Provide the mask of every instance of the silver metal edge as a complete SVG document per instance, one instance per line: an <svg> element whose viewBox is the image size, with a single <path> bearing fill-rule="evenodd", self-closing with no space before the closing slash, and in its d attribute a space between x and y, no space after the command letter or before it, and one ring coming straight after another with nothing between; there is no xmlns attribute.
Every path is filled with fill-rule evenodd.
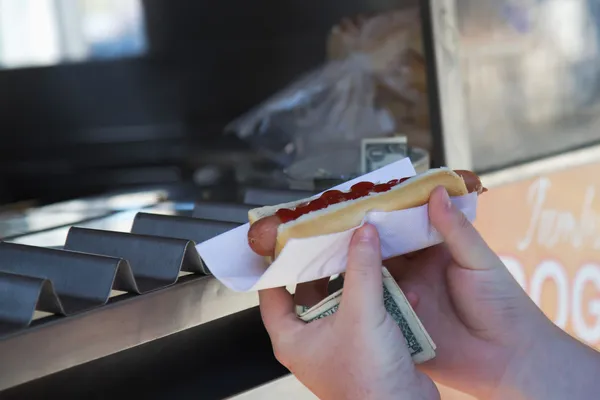
<svg viewBox="0 0 600 400"><path fill-rule="evenodd" d="M0 391L100 358L230 315L258 305L258 296L255 292L245 293L232 292L212 277L193 277L188 280L158 291L115 301L99 309L68 318L60 318L54 321L44 323L0 340L0 352L2 359L0 366Z"/></svg>
<svg viewBox="0 0 600 400"><path fill-rule="evenodd" d="M595 163L600 161L600 145L597 145L578 150L566 152L563 154L508 168L495 172L482 175L481 180L486 187L491 188L529 179L535 177Z"/></svg>
<svg viewBox="0 0 600 400"><path fill-rule="evenodd" d="M472 170L472 159L469 133L463 89L463 82L460 55L460 43L458 35L456 8L456 0L431 0L431 17L434 42L435 61L439 90L439 100L441 104L442 134L444 145L445 164L450 168Z"/></svg>

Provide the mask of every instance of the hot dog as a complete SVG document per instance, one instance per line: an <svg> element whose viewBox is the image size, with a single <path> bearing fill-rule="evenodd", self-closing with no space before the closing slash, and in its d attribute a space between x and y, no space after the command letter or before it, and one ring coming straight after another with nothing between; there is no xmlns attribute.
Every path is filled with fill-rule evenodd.
<svg viewBox="0 0 600 400"><path fill-rule="evenodd" d="M430 194L436 186L444 186L451 196L460 196L475 192L481 194L487 191L483 186L478 176L471 171L459 170L454 171L441 167L410 178L405 178L384 183L376 184L369 182L361 182L355 185L348 192L328 191L319 196L291 203L254 209L249 211L250 228L248 234L248 244L256 254L273 259L277 257L289 239L316 236L340 232L351 229L359 225L368 211L373 210L388 212L422 206L428 202Z"/></svg>

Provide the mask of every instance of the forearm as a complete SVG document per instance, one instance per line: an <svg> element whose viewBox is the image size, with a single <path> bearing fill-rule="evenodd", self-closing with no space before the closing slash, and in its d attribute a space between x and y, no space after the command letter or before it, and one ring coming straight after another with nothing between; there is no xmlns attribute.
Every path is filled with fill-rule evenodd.
<svg viewBox="0 0 600 400"><path fill-rule="evenodd" d="M600 390L600 354L593 349L588 347L561 331L553 329L546 337L540 337L525 354L521 355L507 370L504 381L495 395L494 399L537 400L569 399L574 400L596 398Z"/></svg>

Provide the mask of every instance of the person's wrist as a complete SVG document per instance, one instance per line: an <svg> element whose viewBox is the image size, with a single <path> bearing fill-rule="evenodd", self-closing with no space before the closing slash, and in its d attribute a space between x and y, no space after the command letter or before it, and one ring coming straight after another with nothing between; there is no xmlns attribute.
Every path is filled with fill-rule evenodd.
<svg viewBox="0 0 600 400"><path fill-rule="evenodd" d="M390 398L401 400L440 400L440 394L438 388L428 376L422 373L417 372L409 385L400 384L393 392L394 396Z"/></svg>
<svg viewBox="0 0 600 400"><path fill-rule="evenodd" d="M375 387L363 388L361 395L354 392L345 398L355 398L358 400L368 399L377 400L440 400L440 395L437 386L425 375L420 373L416 373L413 377L409 378L406 376L398 377L398 379L388 381L384 384L378 385Z"/></svg>
<svg viewBox="0 0 600 400"><path fill-rule="evenodd" d="M553 349L563 340L561 336L552 332L544 332L542 333L532 330L535 334L530 335L522 346L517 346L512 355L505 369L502 377L491 396L492 399L499 399L510 398L515 400L528 399L536 392L539 384L543 385L548 377L546 374L546 368L548 368L548 363L553 364L548 358L549 349ZM540 370L540 363L543 368Z"/></svg>
<svg viewBox="0 0 600 400"><path fill-rule="evenodd" d="M590 390L597 393L600 388L599 382L593 385L597 389L582 389L590 382L594 381L594 377L600 373L600 357L594 350L584 345L548 321L548 328L536 331L532 331L534 339L529 341L528 345L518 350L508 365L502 380L492 395L492 399L503 399L508 398L516 400L562 399L569 395L574 399L585 398L577 395L578 390Z"/></svg>

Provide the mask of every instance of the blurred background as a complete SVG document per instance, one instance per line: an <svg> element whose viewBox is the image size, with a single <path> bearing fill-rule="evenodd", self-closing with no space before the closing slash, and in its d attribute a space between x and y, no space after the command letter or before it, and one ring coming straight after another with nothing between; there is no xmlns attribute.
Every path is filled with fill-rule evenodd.
<svg viewBox="0 0 600 400"><path fill-rule="evenodd" d="M227 123L256 105L303 73L322 64L326 56L327 36L333 25L348 15L392 9L395 1L334 0L318 6L295 0L283 2L230 0L219 2L144 0L0 0L0 204L32 199L41 204L123 188L193 182L194 174L199 182L212 182L256 155L234 135L224 136L223 130Z"/></svg>
<svg viewBox="0 0 600 400"><path fill-rule="evenodd" d="M224 135L225 126L307 73L346 54L333 50L334 26L347 27L348 18L411 8L428 10L431 3L412 0L332 0L322 4L290 0L283 2L229 0L212 4L191 1L133 0L0 0L0 204L28 201L44 204L119 189L240 184L287 186L289 182L278 172L283 168L262 156L235 135ZM479 172L489 172L596 143L600 138L598 127L599 29L600 6L597 0L558 0L488 1L456 0L440 31L434 32L428 24L419 27L423 82L422 96L411 117L409 143L431 152L431 166L445 164L448 152L449 135L461 130L468 138L463 147L467 166ZM387 105L396 121L403 102L387 99ZM433 55L434 43L454 42L437 55L437 68ZM448 91L448 81L457 81L449 96L438 98L439 91ZM444 111L456 115L464 112L464 120L457 125ZM407 127L396 125L396 133L407 134ZM457 65L459 74L448 75Z"/></svg>

